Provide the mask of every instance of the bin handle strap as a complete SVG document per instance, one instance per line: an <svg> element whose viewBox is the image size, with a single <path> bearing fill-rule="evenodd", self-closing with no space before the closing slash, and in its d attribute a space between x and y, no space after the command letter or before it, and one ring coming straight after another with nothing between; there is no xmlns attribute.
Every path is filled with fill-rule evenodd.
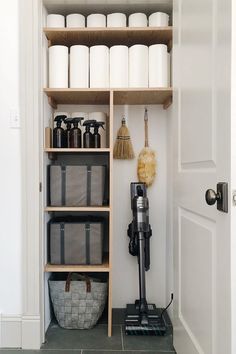
<svg viewBox="0 0 236 354"><path fill-rule="evenodd" d="M65 286L65 292L69 292L70 290L70 285L72 278L73 274L76 274L77 279L78 279L82 280L86 282L86 292L89 293L91 292L91 282L89 277L83 274L81 274L69 272L67 278Z"/></svg>

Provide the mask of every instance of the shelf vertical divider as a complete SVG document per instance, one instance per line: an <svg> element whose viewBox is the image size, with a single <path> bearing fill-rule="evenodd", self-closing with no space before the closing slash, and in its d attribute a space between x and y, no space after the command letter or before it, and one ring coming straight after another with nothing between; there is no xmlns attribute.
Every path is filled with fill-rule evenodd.
<svg viewBox="0 0 236 354"><path fill-rule="evenodd" d="M109 114L109 145L110 149L109 158L109 201L110 205L109 224L109 265L110 269L109 276L108 303L108 336L111 337L112 335L112 248L113 226L113 127L114 105L114 95L113 90L110 91Z"/></svg>

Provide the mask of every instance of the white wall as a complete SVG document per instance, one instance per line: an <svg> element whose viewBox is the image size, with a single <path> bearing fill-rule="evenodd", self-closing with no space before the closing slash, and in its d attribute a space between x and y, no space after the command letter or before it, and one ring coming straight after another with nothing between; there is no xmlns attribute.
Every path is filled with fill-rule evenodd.
<svg viewBox="0 0 236 354"><path fill-rule="evenodd" d="M19 101L18 80L19 76L18 39L18 0L7 1L1 3L0 20L0 40L2 48L0 59L0 107L1 105L0 116L1 122L0 137L1 147L0 152L1 170L0 177L1 193L0 216L1 223L0 242L0 272L1 276L0 287L0 313L4 315L21 313L21 207L21 176L20 129L10 129L10 110L14 109L18 110Z"/></svg>
<svg viewBox="0 0 236 354"><path fill-rule="evenodd" d="M137 170L137 157L144 145L144 106L139 105L135 106L127 106L128 117L127 122L130 131L136 158L128 161L122 160L114 160L114 189L113 200L114 204L113 215L113 286L113 307L118 308L125 307L128 302L132 302L139 296L138 281L138 272L137 257L132 257L128 251L128 242L127 229L128 225L132 220L132 213L130 205L130 182L137 181L136 168ZM146 273L147 279L147 292L148 300L155 303L159 306L164 306L167 302L166 297L166 227L167 163L167 111L163 110L162 106L153 105L148 107L149 119L149 139L150 145L157 153L157 177L153 185L148 190L148 195L150 207L150 223L152 227L153 233L151 240L151 267L150 271ZM87 112L98 111L108 112L108 106L82 106L58 105L58 111L70 112L77 111ZM125 110L125 106L115 106L114 115L114 142L118 130L121 124L121 120ZM170 293L167 297L169 299Z"/></svg>
<svg viewBox="0 0 236 354"><path fill-rule="evenodd" d="M130 182L137 182L136 168L137 170L137 157L144 145L144 106L128 106L128 124L136 156L135 160L114 160L114 203L113 226L114 230L113 241L113 307L118 308L125 307L127 303L133 302L139 297L138 278L138 272L137 257L132 257L128 251L128 244L127 229L128 225L132 220L132 213L130 204ZM156 303L157 307L166 305L166 189L167 165L166 142L167 115L161 106L148 106L149 120L149 141L150 145L157 153L157 177L153 185L148 190L148 194L150 210L150 222L153 232L151 239L151 267L150 271L146 273L147 279L147 295L148 301ZM122 116L124 112L124 106L116 106L114 118L114 140L116 136L117 129L120 127Z"/></svg>

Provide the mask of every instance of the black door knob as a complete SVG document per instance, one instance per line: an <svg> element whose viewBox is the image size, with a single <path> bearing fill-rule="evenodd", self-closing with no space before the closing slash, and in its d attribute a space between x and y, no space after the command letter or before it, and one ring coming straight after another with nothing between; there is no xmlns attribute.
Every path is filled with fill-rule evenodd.
<svg viewBox="0 0 236 354"><path fill-rule="evenodd" d="M216 193L213 189L208 189L205 194L205 199L207 204L210 205L214 205L216 202L217 201L221 199L221 197L220 193Z"/></svg>

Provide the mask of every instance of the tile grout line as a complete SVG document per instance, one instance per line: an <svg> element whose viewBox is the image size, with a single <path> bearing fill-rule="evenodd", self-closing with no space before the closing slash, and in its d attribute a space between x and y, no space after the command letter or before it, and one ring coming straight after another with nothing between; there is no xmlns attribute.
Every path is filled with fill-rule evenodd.
<svg viewBox="0 0 236 354"><path fill-rule="evenodd" d="M121 339L122 351L124 351L124 343L123 332L122 325L120 326L121 332Z"/></svg>

